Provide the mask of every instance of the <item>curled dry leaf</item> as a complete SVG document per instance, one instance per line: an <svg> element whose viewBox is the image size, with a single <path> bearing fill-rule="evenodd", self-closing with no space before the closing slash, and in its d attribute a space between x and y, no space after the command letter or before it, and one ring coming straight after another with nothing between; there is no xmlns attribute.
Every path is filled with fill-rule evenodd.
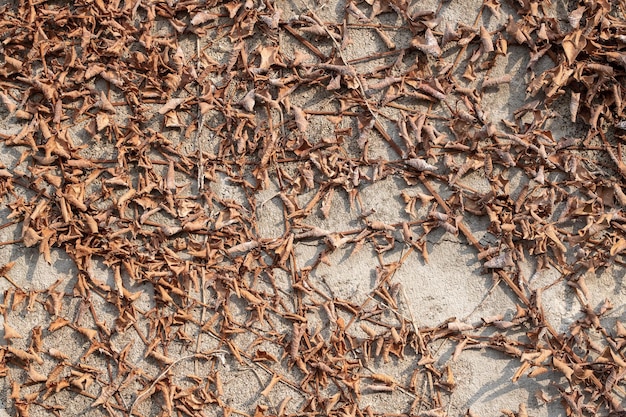
<svg viewBox="0 0 626 417"><path fill-rule="evenodd" d="M507 251L502 253L486 262L483 267L493 269L501 269L515 265L512 260L511 253Z"/></svg>
<svg viewBox="0 0 626 417"><path fill-rule="evenodd" d="M0 92L0 100L5 107L8 112L12 114L17 110L17 103L11 98L6 94Z"/></svg>
<svg viewBox="0 0 626 417"><path fill-rule="evenodd" d="M424 53L428 55L431 55L436 58L440 57L442 52L437 40L430 28L427 28L424 34L424 38L418 37L414 38L411 42L411 45Z"/></svg>
<svg viewBox="0 0 626 417"><path fill-rule="evenodd" d="M370 378L376 381L382 382L390 386L394 386L398 384L397 383L394 378L388 375L377 373L370 375Z"/></svg>
<svg viewBox="0 0 626 417"><path fill-rule="evenodd" d="M32 247L39 243L42 239L42 238L35 230L31 228L27 228L23 233L23 242L26 247Z"/></svg>
<svg viewBox="0 0 626 417"><path fill-rule="evenodd" d="M252 89L246 94L240 102L240 104L243 108L249 112L252 112L254 108L255 104L255 93L256 93L254 89Z"/></svg>
<svg viewBox="0 0 626 417"><path fill-rule="evenodd" d="M487 29L483 26L481 26L480 31L480 35L482 46L484 52L489 53L494 51L493 41L491 35Z"/></svg>
<svg viewBox="0 0 626 417"><path fill-rule="evenodd" d="M462 322L457 319L453 320L447 324L448 329L456 332L460 332L468 330L473 330L475 326Z"/></svg>
<svg viewBox="0 0 626 417"><path fill-rule="evenodd" d="M202 11L200 12L195 14L191 20L191 24L195 26L201 25L207 22L215 20L219 17L217 14L211 13L206 11Z"/></svg>
<svg viewBox="0 0 626 417"><path fill-rule="evenodd" d="M301 108L296 106L292 106L292 109L294 116L297 128L303 133L307 130L308 126L308 122L306 118L306 116L304 112Z"/></svg>
<svg viewBox="0 0 626 417"><path fill-rule="evenodd" d="M21 339L22 337L19 333L18 331L8 324L5 319L4 326L4 339L6 340L17 339Z"/></svg>
<svg viewBox="0 0 626 417"><path fill-rule="evenodd" d="M575 61L580 51L584 49L587 43L586 39L581 30L577 30L565 36L562 42L562 46L569 65L572 65Z"/></svg>
<svg viewBox="0 0 626 417"><path fill-rule="evenodd" d="M244 242L234 246L228 249L227 252L229 254L234 254L240 252L246 252L256 248L260 245L257 241L247 241L249 242Z"/></svg>
<svg viewBox="0 0 626 417"><path fill-rule="evenodd" d="M405 163L409 166L419 171L435 171L439 168L438 167L427 163L427 162L422 159L418 158L410 158L412 159L408 159Z"/></svg>
<svg viewBox="0 0 626 417"><path fill-rule="evenodd" d="M558 370L569 380L571 380L574 373L574 370L570 367L563 361L558 359L554 356L552 362L554 367Z"/></svg>
<svg viewBox="0 0 626 417"><path fill-rule="evenodd" d="M511 74L507 74L500 77L489 78L485 78L483 82L482 87L484 89L486 89L498 86L502 84L506 84L510 83L512 78Z"/></svg>
<svg viewBox="0 0 626 417"><path fill-rule="evenodd" d="M187 99L185 98L173 98L169 100L158 110L159 114L163 115L173 110L174 110L187 101Z"/></svg>

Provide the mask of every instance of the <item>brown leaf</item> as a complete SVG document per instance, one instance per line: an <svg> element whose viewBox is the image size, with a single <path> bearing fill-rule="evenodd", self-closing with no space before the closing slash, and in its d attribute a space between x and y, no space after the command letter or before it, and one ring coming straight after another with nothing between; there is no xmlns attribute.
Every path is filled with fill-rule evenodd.
<svg viewBox="0 0 626 417"><path fill-rule="evenodd" d="M55 348L50 348L48 352L48 354L52 357L56 359L63 360L67 360L70 358L66 354L59 350Z"/></svg>
<svg viewBox="0 0 626 417"><path fill-rule="evenodd" d="M25 400L16 400L14 404L14 408L16 409L18 417L28 417L30 416L29 411L30 402Z"/></svg>
<svg viewBox="0 0 626 417"><path fill-rule="evenodd" d="M274 46L270 47L271 46L266 46L261 48L259 52L260 58L261 56L261 61L258 67L263 70L267 70L273 65L284 65L280 58L279 52L279 48Z"/></svg>
<svg viewBox="0 0 626 417"><path fill-rule="evenodd" d="M43 359L42 359L37 355L23 350L18 348L14 348L8 345L7 350L7 351L12 354L16 357L24 361L24 362L28 362L35 361L40 364L43 364Z"/></svg>
<svg viewBox="0 0 626 417"><path fill-rule="evenodd" d="M243 108L249 112L253 112L255 104L255 89L252 89L245 95L239 103Z"/></svg>
<svg viewBox="0 0 626 417"><path fill-rule="evenodd" d="M490 78L492 77L487 77L483 80L482 87L483 90L501 85L502 84L506 84L510 83L512 78L511 74L505 74L504 76L498 77Z"/></svg>
<svg viewBox="0 0 626 417"><path fill-rule="evenodd" d="M571 380L571 378L574 372L575 371L564 362L554 357L553 358L553 363L554 367L558 369L568 380Z"/></svg>
<svg viewBox="0 0 626 417"><path fill-rule="evenodd" d="M110 126L110 121L109 116L104 113L99 112L96 116L96 128L98 132L103 131L106 127Z"/></svg>
<svg viewBox="0 0 626 417"><path fill-rule="evenodd" d="M614 256L626 250L626 239L622 238L621 237L618 241L613 244L610 250L610 256Z"/></svg>
<svg viewBox="0 0 626 417"><path fill-rule="evenodd" d="M442 51L438 44L437 40L431 30L427 28L424 34L423 38L419 37L415 38L411 41L411 45L426 54L431 55L437 58L441 56Z"/></svg>
<svg viewBox="0 0 626 417"><path fill-rule="evenodd" d="M179 119L178 115L176 111L170 111L164 114L164 123L165 127L171 128L174 127L181 127L182 125Z"/></svg>
<svg viewBox="0 0 626 417"><path fill-rule="evenodd" d="M568 20L570 24L574 29L578 29L580 21L581 20L583 16L585 11L587 10L587 6L581 6L569 13L568 18Z"/></svg>
<svg viewBox="0 0 626 417"><path fill-rule="evenodd" d="M107 97L104 91L101 91L100 96L100 98L96 106L107 112L114 114L116 113L115 107L113 106Z"/></svg>
<svg viewBox="0 0 626 417"><path fill-rule="evenodd" d="M2 92L0 92L0 100L6 108L9 113L14 113L17 109L17 103L11 98L6 94Z"/></svg>
<svg viewBox="0 0 626 417"><path fill-rule="evenodd" d="M101 405L107 405L107 404L109 400L117 390L115 387L106 385L108 386L102 386L101 391L99 396L91 405L92 409Z"/></svg>
<svg viewBox="0 0 626 417"><path fill-rule="evenodd" d="M497 20L498 19L499 19L501 14L500 11L501 4L500 4L499 0L483 0L483 5L489 8L491 12Z"/></svg>
<svg viewBox="0 0 626 417"><path fill-rule="evenodd" d="M90 340L95 340L97 337L98 333L96 330L88 328L76 326L76 330L85 336Z"/></svg>
<svg viewBox="0 0 626 417"><path fill-rule="evenodd" d="M15 329L7 323L5 318L4 327L4 337L6 340L17 339L21 339L22 337L17 331L16 329Z"/></svg>
<svg viewBox="0 0 626 417"><path fill-rule="evenodd" d="M1 266L0 267L0 277L4 277L12 270L15 265L16 261L12 261L8 263Z"/></svg>
<svg viewBox="0 0 626 417"><path fill-rule="evenodd" d="M278 374L273 374L272 378L268 385L266 387L261 393L261 395L265 397L269 397L270 392L277 383L281 380L281 376Z"/></svg>
<svg viewBox="0 0 626 417"><path fill-rule="evenodd" d="M166 114L170 111L174 110L187 101L187 99L185 98L173 98L169 100L159 109L158 113L162 115Z"/></svg>
<svg viewBox="0 0 626 417"><path fill-rule="evenodd" d="M435 171L438 169L437 166L432 165L427 163L427 162L422 159L418 158L413 158L406 160L406 164L411 167L419 171Z"/></svg>
<svg viewBox="0 0 626 417"><path fill-rule="evenodd" d="M240 252L247 252L258 247L259 243L256 241L249 241L234 246L228 249L227 252L229 254L234 254Z"/></svg>
<svg viewBox="0 0 626 417"><path fill-rule="evenodd" d="M34 229L30 228L26 228L26 229L23 233L23 244L27 247L32 247L39 243L42 239L42 238Z"/></svg>
<svg viewBox="0 0 626 417"><path fill-rule="evenodd" d="M17 73L21 72L23 66L23 62L13 57L7 55L6 54L4 58L5 62L4 67L2 71L4 72L5 76L8 76Z"/></svg>
<svg viewBox="0 0 626 417"><path fill-rule="evenodd" d="M254 356L253 356L252 360L256 362L273 362L277 363L279 361L278 360L275 356L264 350L258 350L256 351Z"/></svg>
<svg viewBox="0 0 626 417"><path fill-rule="evenodd" d="M577 56L580 52L585 47L587 43L586 39L581 30L577 30L565 36L561 44L565 53L568 63L571 66L575 61Z"/></svg>
<svg viewBox="0 0 626 417"><path fill-rule="evenodd" d="M305 112L299 107L295 106L292 106L292 109L294 116L296 124L299 130L304 133L307 129L308 125L308 121L307 121Z"/></svg>
<svg viewBox="0 0 626 417"><path fill-rule="evenodd" d="M514 265L511 257L511 253L507 251L508 252L504 252L488 261L484 265L485 268L496 269L502 269Z"/></svg>
<svg viewBox="0 0 626 417"><path fill-rule="evenodd" d="M228 11L229 15L229 18L233 19L236 15L238 11L244 3L237 1L233 1L235 2L230 2L224 5Z"/></svg>
<svg viewBox="0 0 626 417"><path fill-rule="evenodd" d="M491 35L488 31L484 26L480 26L480 35L482 46L484 52L489 53L494 51L493 41Z"/></svg>
<svg viewBox="0 0 626 417"><path fill-rule="evenodd" d="M460 332L468 330L472 330L475 328L472 325L465 323L462 322L457 319L453 321L448 323L447 325L448 329L456 332Z"/></svg>
<svg viewBox="0 0 626 417"><path fill-rule="evenodd" d="M31 380L36 383L43 382L47 381L48 379L46 376L34 369L35 368L31 365L29 368L28 375Z"/></svg>
<svg viewBox="0 0 626 417"><path fill-rule="evenodd" d="M341 75L337 75L333 77L332 77L326 88L328 91L332 91L339 90L341 87Z"/></svg>
<svg viewBox="0 0 626 417"><path fill-rule="evenodd" d="M394 378L385 374L375 373L369 376L371 378L377 381L382 382L390 386L398 385Z"/></svg>
<svg viewBox="0 0 626 417"><path fill-rule="evenodd" d="M196 26L200 25L209 21L216 20L219 16L216 14L205 11L201 11L201 12L196 13L192 19L191 20L191 24L195 26Z"/></svg>
<svg viewBox="0 0 626 417"><path fill-rule="evenodd" d="M88 80L101 73L107 68L103 65L94 63L89 66L86 71L84 76L85 80Z"/></svg>

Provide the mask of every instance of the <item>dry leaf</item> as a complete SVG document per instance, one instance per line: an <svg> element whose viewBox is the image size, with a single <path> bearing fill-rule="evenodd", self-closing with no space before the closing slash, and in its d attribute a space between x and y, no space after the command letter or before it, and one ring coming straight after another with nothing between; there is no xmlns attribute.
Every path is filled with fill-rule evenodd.
<svg viewBox="0 0 626 417"><path fill-rule="evenodd" d="M255 102L255 90L253 89L246 94L240 102L240 104L243 108L249 112L251 112L254 110Z"/></svg>
<svg viewBox="0 0 626 417"><path fill-rule="evenodd" d="M304 111L300 108L296 106L292 106L292 109L294 116L296 124L299 130L304 133L307 130L308 124Z"/></svg>
<svg viewBox="0 0 626 417"><path fill-rule="evenodd" d="M568 380L571 380L571 378L574 372L572 368L570 367L564 362L554 357L553 356L553 361L552 361L555 368L559 370Z"/></svg>
<svg viewBox="0 0 626 417"><path fill-rule="evenodd" d="M174 110L187 101L187 99L185 98L173 98L169 100L160 108L158 112L159 114L163 115L173 110Z"/></svg>
<svg viewBox="0 0 626 417"><path fill-rule="evenodd" d="M17 339L21 339L22 337L16 329L15 329L7 323L5 318L4 327L4 336L5 340Z"/></svg>
<svg viewBox="0 0 626 417"><path fill-rule="evenodd" d="M411 45L426 54L431 55L437 58L440 57L442 52L435 37L430 28L427 28L424 34L424 38L415 38L411 41Z"/></svg>

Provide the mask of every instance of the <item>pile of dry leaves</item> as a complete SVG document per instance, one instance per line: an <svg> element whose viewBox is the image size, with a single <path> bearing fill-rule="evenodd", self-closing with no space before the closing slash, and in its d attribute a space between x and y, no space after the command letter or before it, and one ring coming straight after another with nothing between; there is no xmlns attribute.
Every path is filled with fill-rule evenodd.
<svg viewBox="0 0 626 417"><path fill-rule="evenodd" d="M455 357L468 348L493 348L521 362L516 378L553 372L566 415L623 415L626 328L604 328L600 320L613 306L590 306L584 276L611 263L623 264L626 247L626 167L620 147L625 135L626 22L619 2L588 0L570 3L563 20L549 0L484 1L473 25L444 21L439 14L449 5L442 1L435 11L424 11L401 0L371 0L341 3L340 21L326 22L312 4L252 0L230 2L91 0L69 2L18 0L0 6L0 93L3 123L19 127L19 131L1 134L8 160L0 171L1 200L10 210L7 226L19 224L19 236L9 244L36 247L48 262L54 247L62 249L76 264L77 274L42 291L15 286L2 297L6 345L0 348L0 373L11 384L9 408L21 416L44 412L67 416L62 395L89 398L90 406L114 416L239 414L244 415L381 415L375 408L359 406L363 392L404 392L412 401L402 415L446 416L442 394L455 389L451 368L434 361L433 342L444 339L456 342ZM399 309L402 291L392 278L407 256L428 256L426 238L434 229L464 236L495 281L508 287L517 298L518 314L508 322L497 316L477 326L451 320L435 328L419 328ZM401 260L379 265L371 297L364 305L338 298L308 279L331 252L345 248L355 251L368 244L381 254L405 246ZM540 291L530 289L518 266L530 254L544 268L556 268L576 293L585 315L561 335L545 320ZM283 385L302 400L294 412L289 396L271 409L259 402L242 411L223 401L223 378L218 367L226 359L249 365L271 379L262 396ZM360 194L364 186L393 176L428 192L401 195L411 218L391 225L369 219ZM484 97L511 82L511 75L494 75L493 69L514 51L526 57L527 103L501 122L490 119ZM257 226L262 190L272 190L283 211L284 230L278 238L263 237ZM333 200L344 197L360 216L360 226L352 230L325 230L311 223L316 216L329 217ZM405 381L364 370L368 360L408 357L415 358L413 374ZM349 58L345 52L354 31L368 31L380 46L378 53ZM468 216L487 217L495 245L483 246L466 225ZM13 315L41 310L43 322L26 335L11 325ZM316 263L298 266L293 248L301 242L319 247ZM581 128L578 136L558 137L548 127L557 118L566 118ZM59 332L84 342L80 355L48 342ZM487 180L489 190L482 193L463 183L466 176L477 173ZM305 91L325 98L324 106L315 110L296 98ZM128 358L137 335L148 370ZM196 373L176 377L176 365L195 362ZM329 323L330 333L314 330L313 318ZM511 177L522 174L522 188L513 196ZM106 265L111 280L93 272L97 263ZM390 157L383 159L374 144L383 141ZM216 192L215 184L226 184L231 194ZM323 120L330 126L323 134L314 128ZM12 283L10 263L0 271ZM490 18L499 24L488 28L478 23ZM525 406L508 415L526 416Z"/></svg>

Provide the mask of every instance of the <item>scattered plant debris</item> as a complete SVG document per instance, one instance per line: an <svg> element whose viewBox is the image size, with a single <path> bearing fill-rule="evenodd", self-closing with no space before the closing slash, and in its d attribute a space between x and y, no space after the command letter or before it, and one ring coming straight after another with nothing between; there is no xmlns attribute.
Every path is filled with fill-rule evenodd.
<svg viewBox="0 0 626 417"><path fill-rule="evenodd" d="M63 416L64 404L54 399L65 392L90 399L92 407L112 416L152 415L150 402L159 404L161 415L202 415L207 408L221 409L224 415L389 415L359 404L365 393L401 393L413 403L399 415L446 416L445 395L458 385L449 364L437 363L435 343L443 339L457 344L453 359L468 349L489 348L520 361L514 380L553 372L557 393L537 392L539 401L561 401L568 416L623 415L626 330L620 322L606 329L601 320L614 306L591 306L584 276L613 263L624 265L626 252L626 163L621 152L625 133L626 27L622 2L570 1L567 22L555 18L551 1L484 1L473 26L442 21L439 11L420 11L403 0L346 2L342 21L328 23L304 3L295 1L299 13L287 17L286 8L270 0L221 2L85 0L66 2L20 0L0 6L0 95L3 122L21 127L0 137L15 163L0 166L0 193L9 212L6 227L19 224L19 237L1 244L37 248L48 263L55 247L64 251L77 265L74 288L67 292L61 279L44 291L21 288L11 277L12 263L2 266L0 275L13 286L3 296L5 346L0 348L0 374L11 384L10 405L16 415L27 416L35 410ZM426 238L435 229L463 237L475 250L484 270L516 296L519 311L513 318L485 318L479 325L452 319L434 328L420 328L402 307L402 290L392 277L408 256L428 257ZM370 244L380 255L404 246L400 261L378 265L375 286L364 304L338 298L308 277L339 248L357 250ZM556 268L575 293L585 314L563 335L545 319L541 290L531 290L519 267L527 254L536 258L541 268ZM251 410L236 410L224 400L223 366L227 357L258 372L267 399L282 384L304 400L298 410L291 413L289 397L271 409L260 402ZM512 75L491 73L515 49L527 53L527 103L501 123L490 118L484 97L512 83ZM402 193L410 220L390 224L370 219L360 195L363 188L391 176L424 188L419 194ZM351 209L361 214L361 226L351 230L325 230L311 223L312 216L330 217L333 201L347 194ZM283 234L273 239L259 234L258 221L265 203L259 192L272 189L284 212ZM378 54L348 59L345 51L354 30L370 30L382 44ZM368 369L369 361L409 360L415 359L413 374L405 381ZM11 320L17 312L44 309L49 321L24 334ZM468 216L486 217L495 243L483 246L466 225ZM81 337L87 346L78 357L66 347L46 343L57 332ZM548 126L557 117L585 127L581 137L556 137ZM120 341L130 332L138 336L151 369L142 369L128 356L133 343ZM298 265L294 247L303 242L321 248L313 265ZM329 99L321 110L296 100L298 91L321 90ZM490 191L478 192L462 182L474 172L487 178ZM203 368L180 383L173 371L186 361ZM314 124L322 119L334 126L332 135L313 135ZM371 157L374 140L387 144L391 158ZM526 178L521 192L514 196L508 182L519 172ZM310 326L311 316L327 317L329 335ZM105 282L93 269L102 262L113 277ZM236 188L233 199L216 191L215 184ZM483 15L493 15L499 26L481 26ZM282 47L283 37L300 45L293 53ZM569 114L555 114L557 102L566 101ZM527 416L525 404L517 411L503 410L504 415ZM382 62L374 70L361 71L359 63ZM94 306L104 302L110 311L105 319ZM410 31L410 41L404 44L393 34ZM397 25L382 24L383 15L394 16ZM288 276L288 286L277 283L278 273ZM242 333L256 339L242 343Z"/></svg>

